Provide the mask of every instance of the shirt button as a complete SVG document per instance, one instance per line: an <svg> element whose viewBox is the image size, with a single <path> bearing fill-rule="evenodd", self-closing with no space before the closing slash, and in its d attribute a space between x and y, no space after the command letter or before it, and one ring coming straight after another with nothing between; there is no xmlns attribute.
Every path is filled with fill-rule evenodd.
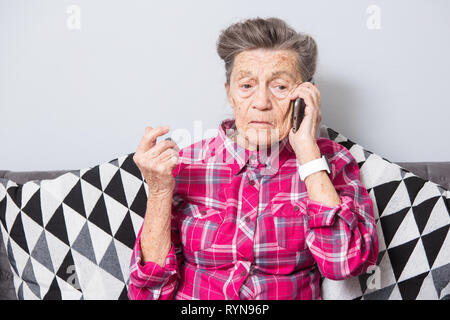
<svg viewBox="0 0 450 320"><path fill-rule="evenodd" d="M245 271L243 271L239 274L243 277L247 275L247 272Z"/></svg>
<svg viewBox="0 0 450 320"><path fill-rule="evenodd" d="M296 204L293 208L295 212L298 212L300 209Z"/></svg>
<svg viewBox="0 0 450 320"><path fill-rule="evenodd" d="M201 211L201 215L205 215L206 214L206 210L202 209Z"/></svg>
<svg viewBox="0 0 450 320"><path fill-rule="evenodd" d="M250 180L249 183L250 185L254 186L255 185L255 181L254 180Z"/></svg>
<svg viewBox="0 0 450 320"><path fill-rule="evenodd" d="M246 218L245 216L245 222L248 223L249 223L251 219L247 216Z"/></svg>

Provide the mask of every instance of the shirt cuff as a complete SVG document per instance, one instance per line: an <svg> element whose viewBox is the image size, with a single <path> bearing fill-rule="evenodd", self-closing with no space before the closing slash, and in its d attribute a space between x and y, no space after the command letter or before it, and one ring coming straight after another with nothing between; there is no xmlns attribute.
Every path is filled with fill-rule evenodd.
<svg viewBox="0 0 450 320"><path fill-rule="evenodd" d="M143 263L140 242L140 236L136 243L133 254L132 261L130 280L136 287L159 287L165 284L171 276L177 273L177 263L175 251L173 243L172 244L162 267L158 264L152 261L144 262Z"/></svg>
<svg viewBox="0 0 450 320"><path fill-rule="evenodd" d="M329 206L319 202L310 199L306 199L305 210L307 215L307 219L309 227L313 228L318 227L328 227L333 225L337 214L346 222L351 230L355 227L357 223L357 218L352 211L353 207L353 201L352 197L345 195L340 195L341 204L334 206Z"/></svg>

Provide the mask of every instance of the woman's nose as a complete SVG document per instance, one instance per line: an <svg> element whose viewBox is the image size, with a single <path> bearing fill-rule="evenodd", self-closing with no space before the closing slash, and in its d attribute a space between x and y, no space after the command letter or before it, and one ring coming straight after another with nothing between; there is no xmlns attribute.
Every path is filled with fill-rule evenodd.
<svg viewBox="0 0 450 320"><path fill-rule="evenodd" d="M271 103L270 99L269 92L266 87L260 87L255 93L255 98L253 104L253 108L263 110L272 108L271 107Z"/></svg>

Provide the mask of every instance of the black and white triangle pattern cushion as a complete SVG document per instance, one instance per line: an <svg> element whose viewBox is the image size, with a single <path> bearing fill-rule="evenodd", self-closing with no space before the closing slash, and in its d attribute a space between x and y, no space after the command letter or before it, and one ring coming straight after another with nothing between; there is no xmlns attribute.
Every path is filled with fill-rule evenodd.
<svg viewBox="0 0 450 320"><path fill-rule="evenodd" d="M145 213L147 196L146 184L140 172L134 163L132 153L93 167L72 171L51 180L36 180L21 184L0 178L0 226L14 278L14 285L19 299L126 299L130 260L134 243ZM395 164L369 151L322 124L319 135L334 140L347 148L358 161L361 171L361 179L373 199L380 243L380 252L376 267L368 273L352 279L341 281L322 279L322 295L324 299L442 299L450 296L450 287L449 192L438 185L420 178Z"/></svg>
<svg viewBox="0 0 450 320"><path fill-rule="evenodd" d="M145 213L147 192L142 175L134 163L130 154L90 168L72 171L50 180L36 180L21 184L0 178L0 223L3 237L14 278L14 285L18 299L127 299L127 284L129 280L129 265L134 243Z"/></svg>
<svg viewBox="0 0 450 320"><path fill-rule="evenodd" d="M320 129L320 136L336 141L348 149L359 164L361 181L367 189L373 201L379 241L379 253L376 266L368 269L367 273L351 279L340 281L322 278L322 291L323 299L380 299L384 300L411 299L450 299L450 192L439 185L421 178L396 164L362 147L329 127L322 125Z"/></svg>

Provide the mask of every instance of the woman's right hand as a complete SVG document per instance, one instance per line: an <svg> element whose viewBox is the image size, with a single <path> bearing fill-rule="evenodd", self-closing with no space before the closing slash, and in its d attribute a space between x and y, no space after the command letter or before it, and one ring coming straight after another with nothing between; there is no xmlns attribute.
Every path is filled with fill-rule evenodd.
<svg viewBox="0 0 450 320"><path fill-rule="evenodd" d="M172 172L178 162L179 152L179 148L175 142L171 140L156 141L158 137L169 132L169 127L165 126L155 128L147 127L144 135L141 140L133 157L133 160L138 167L145 179L148 185L149 195L158 196L167 194L173 192L175 185L175 180L172 174Z"/></svg>

